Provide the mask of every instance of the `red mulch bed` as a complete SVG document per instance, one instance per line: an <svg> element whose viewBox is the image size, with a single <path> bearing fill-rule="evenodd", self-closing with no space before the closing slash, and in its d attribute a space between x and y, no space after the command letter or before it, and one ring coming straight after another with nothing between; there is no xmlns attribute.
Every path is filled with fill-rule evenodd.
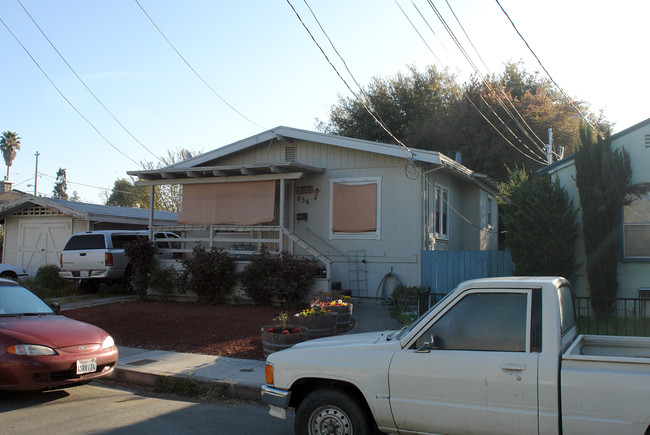
<svg viewBox="0 0 650 435"><path fill-rule="evenodd" d="M264 360L263 355L260 328L271 323L273 318L282 310L275 308L252 306L215 305L203 305L195 303L171 302L122 302L64 311L65 316L99 326L113 336L118 346L125 346L156 350L164 350L189 353L196 353L237 358Z"/></svg>

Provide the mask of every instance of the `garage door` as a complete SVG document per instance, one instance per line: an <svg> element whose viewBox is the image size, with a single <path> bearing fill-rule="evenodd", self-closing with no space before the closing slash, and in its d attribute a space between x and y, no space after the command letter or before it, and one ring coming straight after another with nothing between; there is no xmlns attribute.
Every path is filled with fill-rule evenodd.
<svg viewBox="0 0 650 435"><path fill-rule="evenodd" d="M18 258L22 261L21 266L26 270L29 275L33 276L40 266L47 264L54 264L59 265L59 255L65 244L72 233L72 223L70 218L27 219L21 220L19 227L19 235Z"/></svg>

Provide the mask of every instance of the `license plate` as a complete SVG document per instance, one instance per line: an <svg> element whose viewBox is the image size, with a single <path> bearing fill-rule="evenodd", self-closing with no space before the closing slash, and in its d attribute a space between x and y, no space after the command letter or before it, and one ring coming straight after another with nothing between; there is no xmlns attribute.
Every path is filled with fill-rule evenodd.
<svg viewBox="0 0 650 435"><path fill-rule="evenodd" d="M97 366L96 359L92 359L78 360L76 366L76 375L91 373L95 372L97 370Z"/></svg>
<svg viewBox="0 0 650 435"><path fill-rule="evenodd" d="M89 271L80 271L80 277L89 277Z"/></svg>

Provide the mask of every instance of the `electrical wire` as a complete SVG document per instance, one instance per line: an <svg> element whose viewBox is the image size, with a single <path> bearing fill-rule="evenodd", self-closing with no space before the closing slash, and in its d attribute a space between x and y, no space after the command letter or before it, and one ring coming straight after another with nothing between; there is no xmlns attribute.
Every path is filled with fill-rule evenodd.
<svg viewBox="0 0 650 435"><path fill-rule="evenodd" d="M588 124L597 135L603 139L604 137L592 124L582 113L579 109L573 102L566 94L563 90L552 77L548 71L544 66L539 58L533 50L525 39L499 1L500 0L495 0L498 5L509 21L516 32L525 44L526 46L535 58L541 67L547 75L553 84L557 87L560 92L569 103L575 110L584 121Z"/></svg>
<svg viewBox="0 0 650 435"><path fill-rule="evenodd" d="M464 96L477 111L496 131L509 145L524 156L540 164L546 164L546 162L520 140L519 141L529 150L530 155L520 149L511 142L483 113L478 106L474 104L465 92ZM435 58L438 59L433 51L422 35L417 29L406 13L396 0L394 0L397 5L400 9L419 36ZM486 105L509 131L518 139L519 139L516 135L498 115L488 102L481 96L482 100ZM432 28L425 17L413 2L412 3L426 24L435 36Z"/></svg>
<svg viewBox="0 0 650 435"><path fill-rule="evenodd" d="M88 91L107 113L113 118L116 123L140 145L145 150L162 162L162 159L154 153L132 134L116 117L104 104L89 87L70 64L53 43L33 17L28 11L20 0L16 0L20 5L27 15L59 56L77 78Z"/></svg>
<svg viewBox="0 0 650 435"><path fill-rule="evenodd" d="M411 162L417 171L423 178L425 182L434 187L434 184L430 182L420 168L413 162L414 158L414 154L412 150L396 137L378 117L375 113L372 112L361 98L354 92L324 51L322 47L315 38L310 30L292 4L290 0L286 0L296 16L312 40L314 42L337 75L343 82L350 92L361 102L365 109L373 118L397 143L404 151L409 161ZM475 224L468 219L457 210L443 198L443 200L449 208L458 216L470 225L482 231L489 232L495 232L494 230L483 228ZM354 83L359 83L353 77ZM321 29L325 32L322 26ZM304 0L306 4L308 1ZM331 43L329 36L328 39Z"/></svg>
<svg viewBox="0 0 650 435"><path fill-rule="evenodd" d="M56 85L36 60L3 20L0 17L0 21L7 30L23 49L38 68L65 101L69 104L71 108L89 124L109 145L133 163L139 165L137 162L114 145L88 118L81 113L63 93Z"/></svg>
<svg viewBox="0 0 650 435"><path fill-rule="evenodd" d="M233 106L218 93L213 88L192 66L171 42L143 7L138 0L134 0L135 2L140 8L144 14L149 20L165 40L181 59L200 81L204 83L208 89L232 110L244 119L263 130L264 128L243 114Z"/></svg>

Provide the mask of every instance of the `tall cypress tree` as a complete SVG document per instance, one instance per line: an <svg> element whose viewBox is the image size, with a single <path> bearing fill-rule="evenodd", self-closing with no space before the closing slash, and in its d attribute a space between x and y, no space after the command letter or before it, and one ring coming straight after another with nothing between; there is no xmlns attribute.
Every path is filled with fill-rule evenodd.
<svg viewBox="0 0 650 435"><path fill-rule="evenodd" d="M614 298L618 292L617 269L620 252L620 243L622 232L623 206L629 202L628 195L632 190L631 180L632 174L629 153L623 149L612 150L610 136L595 139L583 125L581 133L582 144L575 156L576 180L582 212L582 230L584 239L586 258L586 270L591 296L595 298ZM598 316L610 313L614 303L613 299L607 300L595 299L591 305Z"/></svg>

